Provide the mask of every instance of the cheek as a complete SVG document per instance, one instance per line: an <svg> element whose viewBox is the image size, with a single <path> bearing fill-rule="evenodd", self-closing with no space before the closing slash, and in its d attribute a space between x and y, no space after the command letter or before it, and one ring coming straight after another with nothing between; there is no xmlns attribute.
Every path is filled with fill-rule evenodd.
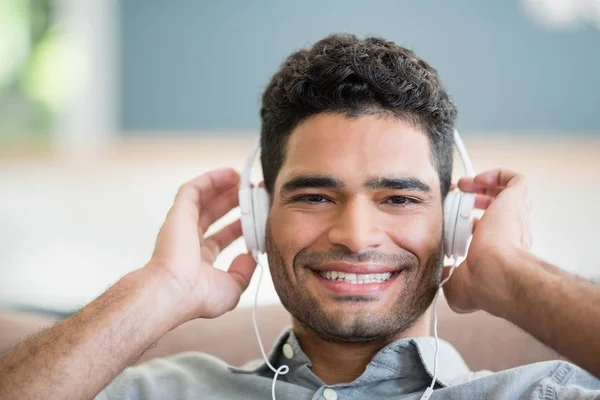
<svg viewBox="0 0 600 400"><path fill-rule="evenodd" d="M413 215L406 215L391 223L387 230L389 237L400 247L416 255L418 259L422 262L430 258L432 253L439 251L439 247L442 239L443 221L441 211L439 212L430 212L425 214Z"/></svg>
<svg viewBox="0 0 600 400"><path fill-rule="evenodd" d="M326 213L318 214L304 213L278 207L274 207L271 211L269 221L274 243L276 244L287 264L291 265L293 258L302 250L309 247L313 250L320 251L327 251L331 248L327 238L327 231L335 221L335 216ZM443 221L441 206L439 209L423 211L412 215L407 214L394 217L387 215L377 222L382 224L381 228L385 231L387 236L394 244L414 254L421 262L430 258L432 254L438 251L442 239ZM388 246L383 243L382 251Z"/></svg>
<svg viewBox="0 0 600 400"><path fill-rule="evenodd" d="M313 247L318 238L322 237L327 228L327 223L321 218L317 216L291 210L287 210L280 207L275 206L271 209L269 221L272 234L272 239L279 249L289 266L296 254L302 250L309 247Z"/></svg>

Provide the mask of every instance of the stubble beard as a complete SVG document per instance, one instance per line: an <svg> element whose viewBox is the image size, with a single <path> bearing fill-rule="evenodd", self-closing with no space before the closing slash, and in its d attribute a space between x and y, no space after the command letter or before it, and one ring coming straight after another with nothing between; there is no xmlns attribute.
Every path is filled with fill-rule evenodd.
<svg viewBox="0 0 600 400"><path fill-rule="evenodd" d="M294 285L290 275L291 268L287 266L281 252L274 242L269 227L267 227L266 238L266 247L270 269L275 288L284 306L302 327L317 334L321 339L332 342L363 342L386 341L399 335L412 326L431 304L435 297L441 276L443 261L442 238L440 238L437 248L439 249L420 265L416 256L406 252L401 255L385 254L373 252L358 255L338 247L325 254L317 254L302 250L293 258L293 269L304 268L305 261L320 259L360 262L370 261L374 258L385 258L390 261L401 262L406 285L389 309L377 312L335 313L327 312L322 305L307 289L306 282L308 274L296 274L296 277L302 277ZM360 302L374 300L364 296L345 296L340 300L342 308L344 303L355 305Z"/></svg>

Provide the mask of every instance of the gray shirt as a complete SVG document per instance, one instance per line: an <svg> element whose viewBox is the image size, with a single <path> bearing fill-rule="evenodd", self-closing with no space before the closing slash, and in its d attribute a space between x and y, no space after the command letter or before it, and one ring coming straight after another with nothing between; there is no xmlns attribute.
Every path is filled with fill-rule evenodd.
<svg viewBox="0 0 600 400"><path fill-rule="evenodd" d="M391 399L418 400L431 381L433 374L435 343L434 338L424 337L401 339L390 344L377 353L361 376L350 383L326 385L310 370L311 362L302 350L293 332L289 329L278 340L269 357L273 366L287 365L291 369L287 374L278 376L275 390L277 400L322 400ZM256 362L244 368L235 368L214 357L205 354L188 352L165 359L156 359L141 365L128 368L97 396L97 400L135 399L143 400L166 399L173 400L238 399L257 400L271 399L271 387L274 374L264 362ZM508 400L523 399L549 400L560 399L600 399L600 380L583 370L569 363L561 361L543 362L495 373L487 371L471 372L455 349L447 342L440 340L440 352L438 366L438 375L432 399L504 399Z"/></svg>

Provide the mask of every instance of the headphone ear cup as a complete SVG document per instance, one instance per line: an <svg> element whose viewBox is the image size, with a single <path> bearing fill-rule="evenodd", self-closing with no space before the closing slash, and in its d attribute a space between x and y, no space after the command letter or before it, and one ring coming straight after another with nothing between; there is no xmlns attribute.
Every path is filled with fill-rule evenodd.
<svg viewBox="0 0 600 400"><path fill-rule="evenodd" d="M460 200L461 192L456 191L450 191L447 195L444 202L443 213L444 211L444 252L447 257L451 258L453 255L453 247L455 231L456 217Z"/></svg>
<svg viewBox="0 0 600 400"><path fill-rule="evenodd" d="M253 205L254 197L252 188L242 188L239 192L239 204L241 213L240 218L244 240L248 251L252 252L254 251L258 251L258 244L256 238L256 234Z"/></svg>
<svg viewBox="0 0 600 400"><path fill-rule="evenodd" d="M472 235L473 222L472 219L472 214L474 210L475 194L457 191L449 192L444 202L444 251L446 256L451 258L464 257L466 254L469 241Z"/></svg>
<svg viewBox="0 0 600 400"><path fill-rule="evenodd" d="M475 207L475 194L471 193L462 193L461 200L459 204L458 212L456 218L454 238L453 249L453 253L454 257L466 257L469 241L472 235L473 223L472 215Z"/></svg>
<svg viewBox="0 0 600 400"><path fill-rule="evenodd" d="M262 253L266 252L266 247L265 243L266 239L266 226L269 210L269 201L268 194L265 188L261 187L256 187L252 189L253 197L254 227L255 231L256 247L257 250Z"/></svg>

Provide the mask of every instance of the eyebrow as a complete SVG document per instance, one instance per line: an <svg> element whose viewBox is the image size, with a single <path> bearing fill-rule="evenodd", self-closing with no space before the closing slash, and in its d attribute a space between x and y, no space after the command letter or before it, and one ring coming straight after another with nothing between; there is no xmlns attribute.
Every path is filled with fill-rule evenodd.
<svg viewBox="0 0 600 400"><path fill-rule="evenodd" d="M431 192L431 187L418 178L410 177L395 178L385 177L374 177L368 179L363 185L373 191L385 189L390 190L400 190L419 191L425 193ZM329 176L321 175L297 175L284 184L281 190L281 195L298 190L309 188L321 188L340 189L346 186L341 180Z"/></svg>
<svg viewBox="0 0 600 400"><path fill-rule="evenodd" d="M431 189L429 185L417 178L410 177L396 178L391 178L373 177L375 178L370 178L365 182L364 186L372 190L379 190L383 189L394 190L400 190L419 191L425 193L431 192Z"/></svg>
<svg viewBox="0 0 600 400"><path fill-rule="evenodd" d="M325 188L338 189L342 188L346 185L341 181L332 177L320 175L299 175L295 176L283 185L280 193L283 194L294 191L307 188Z"/></svg>

